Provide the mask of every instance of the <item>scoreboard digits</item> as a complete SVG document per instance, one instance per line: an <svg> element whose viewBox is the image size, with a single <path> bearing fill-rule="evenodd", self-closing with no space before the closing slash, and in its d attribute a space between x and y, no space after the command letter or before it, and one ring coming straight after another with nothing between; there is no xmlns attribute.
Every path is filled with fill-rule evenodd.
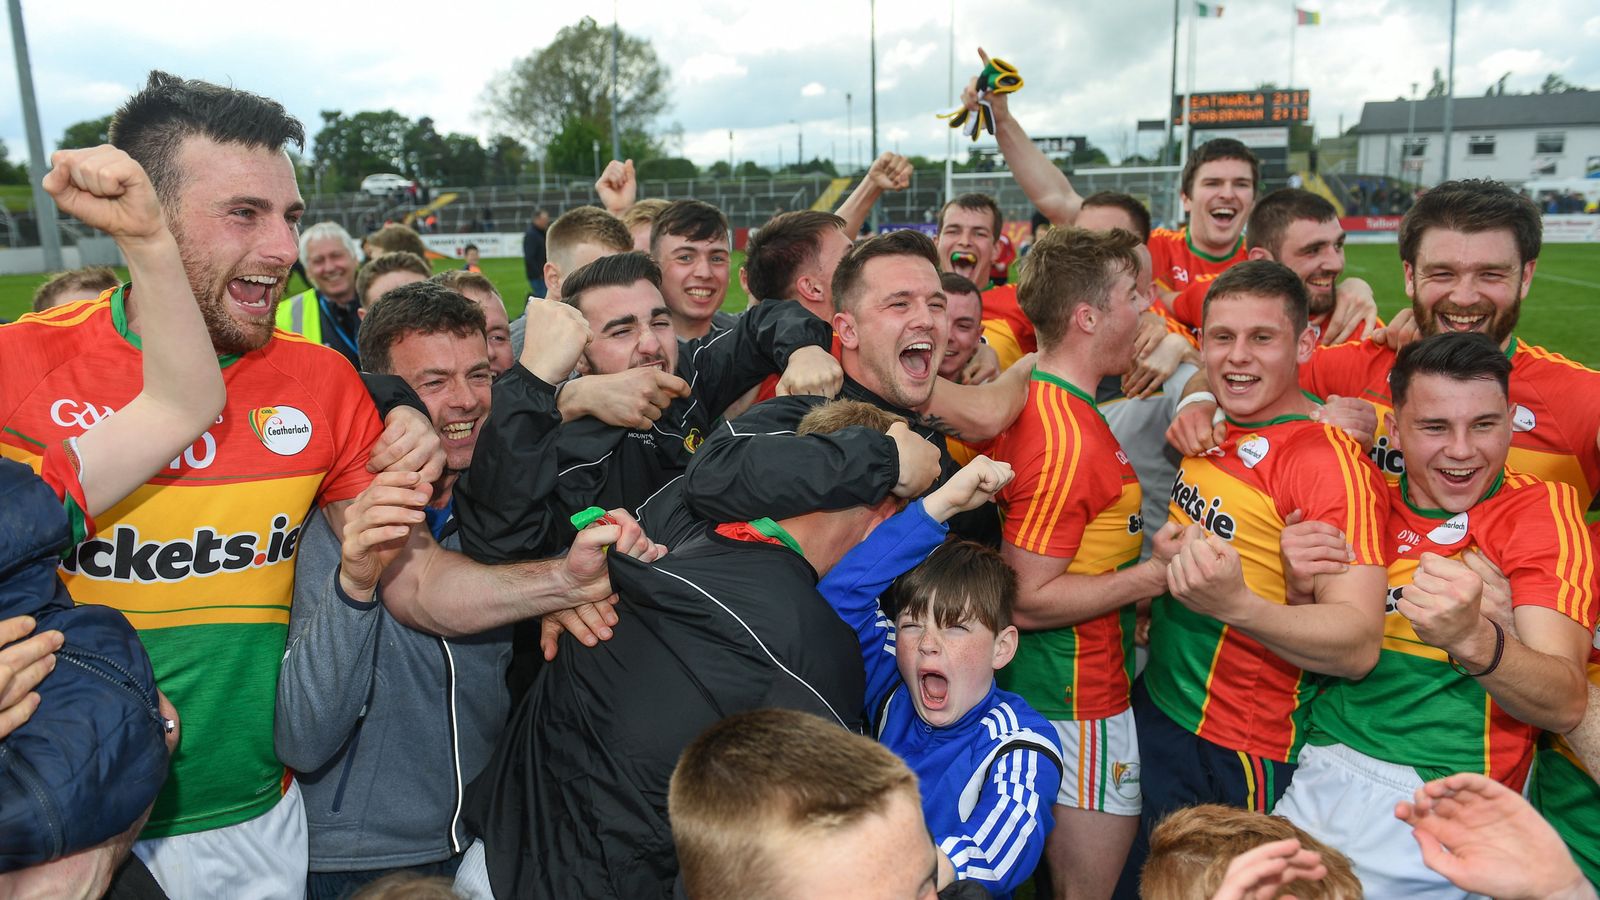
<svg viewBox="0 0 1600 900"><path fill-rule="evenodd" d="M1282 90L1197 93L1191 96L1189 115L1191 125L1227 128L1305 122L1309 120L1309 90ZM1175 125L1183 125L1182 97L1175 97L1173 119Z"/></svg>

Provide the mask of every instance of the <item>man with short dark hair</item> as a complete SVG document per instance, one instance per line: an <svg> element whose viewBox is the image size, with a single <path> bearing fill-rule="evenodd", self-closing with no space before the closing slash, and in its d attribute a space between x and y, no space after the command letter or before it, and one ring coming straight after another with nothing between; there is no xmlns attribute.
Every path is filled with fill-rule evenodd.
<svg viewBox="0 0 1600 900"><path fill-rule="evenodd" d="M679 200L668 204L651 224L650 254L661 268L661 290L671 311L673 324L678 336L685 339L695 339L732 326L735 316L721 310L728 287L732 235L724 215L715 206L696 200Z"/></svg>
<svg viewBox="0 0 1600 900"><path fill-rule="evenodd" d="M387 292L402 285L425 280L431 276L431 271L425 260L410 251L392 251L370 259L361 269L356 281L356 290L360 301L362 316Z"/></svg>
<svg viewBox="0 0 1600 900"><path fill-rule="evenodd" d="M785 213L775 217L762 226L749 241L741 277L747 292L754 302L770 299L794 299L820 319L831 320L834 310L831 292L832 274L852 243L844 230L845 221L833 213L805 210Z"/></svg>
<svg viewBox="0 0 1600 900"><path fill-rule="evenodd" d="M464 269L457 269L434 274L430 280L452 290L478 305L485 315L486 335L491 373L497 377L509 369L514 359L511 348L509 324L504 304L495 285L482 274Z"/></svg>
<svg viewBox="0 0 1600 900"><path fill-rule="evenodd" d="M481 268L479 267L480 255L480 250L476 244L469 243L463 247L462 255L464 264L462 270L475 273L481 273Z"/></svg>
<svg viewBox="0 0 1600 900"><path fill-rule="evenodd" d="M1388 597L1383 648L1377 666L1360 681L1329 682L1310 710L1308 742L1278 813L1347 853L1367 890L1376 896L1463 897L1464 893L1427 867L1405 824L1386 814L1427 781L1464 771L1485 775L1518 792L1524 788L1540 732L1566 733L1578 725L1588 700L1583 672L1593 632L1597 600L1593 552L1585 531L1581 500L1573 488L1506 469L1513 425L1508 392L1513 363L1483 334L1436 334L1401 350L1389 375L1395 408L1392 433L1411 461L1405 480L1388 488ZM1508 609L1492 601L1482 573L1486 562L1506 574Z"/></svg>
<svg viewBox="0 0 1600 900"><path fill-rule="evenodd" d="M979 290L970 280L954 273L942 273L941 286L946 295L949 330L945 351L939 363L938 376L960 383L962 374L983 341L982 299Z"/></svg>
<svg viewBox="0 0 1600 900"><path fill-rule="evenodd" d="M1337 428L1309 419L1314 404L1299 391L1296 372L1315 347L1307 322L1305 286L1292 270L1271 261L1249 261L1230 268L1215 280L1205 308L1201 355L1226 417L1227 431L1217 454L1183 460L1171 490L1170 518L1183 528L1182 547L1167 568L1169 596L1157 597L1153 609L1149 666L1133 692L1145 794L1145 833L1168 812L1192 803L1221 802L1270 812L1292 775L1321 674L1358 679L1376 664L1382 632L1381 481L1355 442ZM1280 545L1285 522L1296 515L1331 525L1347 536L1353 553L1343 571L1318 576L1303 595L1286 583Z"/></svg>

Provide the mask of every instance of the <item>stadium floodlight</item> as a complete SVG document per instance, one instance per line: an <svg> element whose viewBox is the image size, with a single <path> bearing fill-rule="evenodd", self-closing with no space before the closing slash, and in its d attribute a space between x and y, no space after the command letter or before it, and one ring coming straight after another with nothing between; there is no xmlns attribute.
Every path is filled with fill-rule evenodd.
<svg viewBox="0 0 1600 900"><path fill-rule="evenodd" d="M13 45L29 151L29 176L35 215L46 271L59 271L64 269L55 205L42 186L42 179L49 170L48 161L44 154L42 138L31 73L20 0L8 0Z"/></svg>
<svg viewBox="0 0 1600 900"><path fill-rule="evenodd" d="M1448 67L1443 111L1442 132L1443 153L1441 182L1450 180L1450 167L1453 114L1453 105L1457 0L1450 0Z"/></svg>

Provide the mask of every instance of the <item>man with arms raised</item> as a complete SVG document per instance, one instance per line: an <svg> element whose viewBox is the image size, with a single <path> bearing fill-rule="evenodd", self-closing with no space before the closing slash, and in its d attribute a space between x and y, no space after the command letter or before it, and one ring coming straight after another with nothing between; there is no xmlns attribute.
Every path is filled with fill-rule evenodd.
<svg viewBox="0 0 1600 900"><path fill-rule="evenodd" d="M334 348L355 366L359 366L357 339L360 321L356 287L356 275L359 264L359 252L355 241L343 227L334 222L320 222L303 231L299 241L299 254L312 286L306 291L286 299L279 304L276 315L276 327L304 335L309 340Z"/></svg>
<svg viewBox="0 0 1600 900"><path fill-rule="evenodd" d="M1228 431L1217 453L1184 460L1172 489L1171 520L1184 527L1182 548L1167 567L1169 594L1155 600L1148 665L1134 699L1142 752L1147 830L1173 809L1194 803L1219 802L1270 812L1292 775L1319 673L1359 679L1377 662L1382 622L1381 481L1354 441L1338 429L1309 419L1313 404L1298 391L1297 369L1316 346L1307 324L1305 285L1290 269L1270 261L1248 261L1216 278L1205 306L1201 351L1208 377L1220 391ZM1285 580L1280 544L1285 522L1295 516L1332 525L1348 537L1354 553L1345 571L1316 576L1308 596L1296 596Z"/></svg>
<svg viewBox="0 0 1600 900"><path fill-rule="evenodd" d="M1595 567L1578 497L1573 487L1506 470L1513 425L1507 389L1513 365L1491 340L1478 334L1438 334L1402 349L1390 374L1395 420L1391 430L1412 463L1398 485L1390 486L1387 540L1389 591L1383 647L1378 665L1360 681L1333 680L1311 708L1307 746L1278 812L1349 855L1366 889L1375 896L1466 897L1425 864L1405 825L1386 814L1427 781L1464 771L1484 774L1519 792L1527 779L1539 730L1563 733L1577 726L1587 702L1583 672L1596 612ZM1483 559L1507 574L1511 607L1502 623L1485 594Z"/></svg>
<svg viewBox="0 0 1600 900"><path fill-rule="evenodd" d="M999 680L1050 719L1070 763L1054 803L1055 828L1046 845L1055 897L1100 898L1109 897L1139 824L1138 741L1129 704L1136 604L1166 590L1166 563L1175 547L1168 534L1151 559L1138 563L1143 537L1140 481L1097 407L1092 393L1103 379L1128 370L1138 319L1149 299L1137 290L1139 240L1124 230L1102 233L1054 227L1034 244L1018 290L1019 301L1036 328L1040 346L1027 405L1016 423L992 445L993 457L1011 463L1018 476L997 498L1004 515L1002 555L1019 576L1014 621L1023 632L1015 658Z"/></svg>
<svg viewBox="0 0 1600 900"><path fill-rule="evenodd" d="M413 410L392 411L387 436L368 454L383 428L355 372L327 349L273 328L275 307L297 254L296 225L304 207L284 144L303 141L303 129L278 103L243 92L156 72L112 121L112 140L145 168L160 200L223 371L228 400L217 423L165 470L98 519L100 538L83 544L62 565L75 600L120 608L140 632L161 688L182 711L187 738L173 757L172 774L135 849L172 896L213 896L228 889L280 896L303 890L306 865L304 818L298 791L272 750L273 695L287 627L294 550L307 509L320 505L336 531L368 535L370 551L340 567L340 583L352 597L368 600L382 570L386 604L402 622L470 632L545 611L576 590L597 601L610 592L599 570L578 570L579 560L492 571L442 551L412 523L420 522L438 444L424 418ZM80 433L135 394L138 380L109 374L139 369L141 316L137 286L125 285L44 333L0 328L0 359L37 359L37 364L10 367L0 387L0 419L6 435L29 435L27 441L0 443L7 457L35 460L41 447ZM387 470L376 483L400 490L402 503L389 507L369 486L372 470ZM405 540L398 557L386 542Z"/></svg>

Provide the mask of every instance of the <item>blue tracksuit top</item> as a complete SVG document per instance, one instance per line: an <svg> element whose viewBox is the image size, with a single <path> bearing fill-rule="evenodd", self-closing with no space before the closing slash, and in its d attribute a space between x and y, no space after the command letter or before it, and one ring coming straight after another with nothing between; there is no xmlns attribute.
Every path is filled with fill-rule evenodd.
<svg viewBox="0 0 1600 900"><path fill-rule="evenodd" d="M1053 822L1051 811L1062 773L1061 752L1048 721L1018 696L991 685L986 696L955 723L934 728L920 718L896 666L894 625L881 610L877 599L895 578L922 562L944 540L946 525L932 520L920 500L881 524L819 581L819 591L858 635L866 671L865 709L879 740L903 758L919 778L925 820L941 851L951 859L958 878L978 881L997 897L1006 898L1034 872Z"/></svg>

